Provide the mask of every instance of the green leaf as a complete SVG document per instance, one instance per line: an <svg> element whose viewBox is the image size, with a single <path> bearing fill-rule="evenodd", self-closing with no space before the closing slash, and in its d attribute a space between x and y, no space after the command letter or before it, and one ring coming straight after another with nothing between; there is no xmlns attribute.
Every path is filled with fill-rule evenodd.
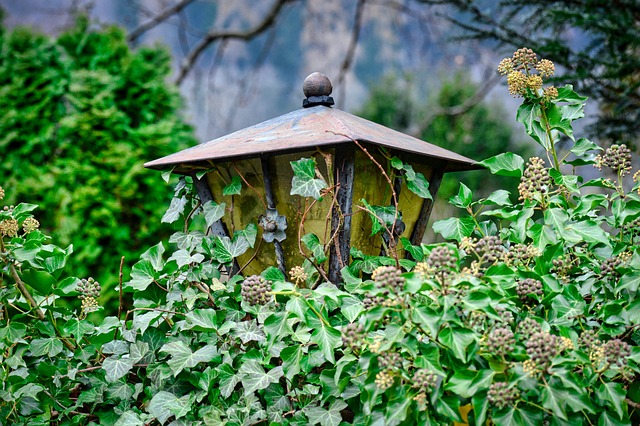
<svg viewBox="0 0 640 426"><path fill-rule="evenodd" d="M47 272L29 268L22 270L21 277L24 283L28 285L43 295L49 295L56 280L52 275Z"/></svg>
<svg viewBox="0 0 640 426"><path fill-rule="evenodd" d="M183 267L183 266L188 265L192 263L199 263L204 260L204 256L200 253L196 253L192 255L188 250L180 249L173 253L170 258L167 259L167 263L171 261L175 261L179 269Z"/></svg>
<svg viewBox="0 0 640 426"><path fill-rule="evenodd" d="M584 220L582 221L569 223L561 233L560 231L560 236L565 239L565 241L576 244L583 242L592 243L601 243L610 248L610 238L600 226L594 220Z"/></svg>
<svg viewBox="0 0 640 426"><path fill-rule="evenodd" d="M496 155L478 163L481 165L488 168L491 172L493 174L504 176L509 176L520 177L524 169L524 160L518 155L509 152Z"/></svg>
<svg viewBox="0 0 640 426"><path fill-rule="evenodd" d="M484 205L490 205L507 206L511 205L510 197L510 193L505 190L496 190L489 195L482 203Z"/></svg>
<svg viewBox="0 0 640 426"><path fill-rule="evenodd" d="M415 178L406 180L407 188L412 192L422 198L432 200L433 198L429 190L429 183L425 177L422 173L415 173Z"/></svg>
<svg viewBox="0 0 640 426"><path fill-rule="evenodd" d="M607 410L604 410L598 419L598 426L631 426L631 423L628 418L620 419L616 418L616 416L612 413Z"/></svg>
<svg viewBox="0 0 640 426"><path fill-rule="evenodd" d="M316 162L314 158L304 158L297 161L294 161L290 163L294 172L290 194L293 195L300 195L304 197L312 197L316 199L321 199L320 191L328 186L324 180L316 178L315 168Z"/></svg>
<svg viewBox="0 0 640 426"><path fill-rule="evenodd" d="M625 401L626 393L619 382L603 382L596 391L596 396L600 402L606 404L614 410L620 421L624 418L626 411Z"/></svg>
<svg viewBox="0 0 640 426"><path fill-rule="evenodd" d="M475 228L475 222L473 218L469 216L467 216L460 218L454 217L447 219L438 221L433 224L433 231L442 235L445 239L449 240L453 239L459 241L464 237L470 236L473 232Z"/></svg>
<svg viewBox="0 0 640 426"><path fill-rule="evenodd" d="M336 400L329 408L329 410L318 406L309 405L302 409L307 417L310 425L320 424L322 426L337 426L341 424L342 420L342 416L340 412L342 409L346 408L347 404L341 401Z"/></svg>
<svg viewBox="0 0 640 426"><path fill-rule="evenodd" d="M72 318L66 322L62 328L62 332L63 332L65 336L72 335L76 341L80 341L80 340L85 334L93 332L95 329L94 325L88 321L84 320L80 320L76 318Z"/></svg>
<svg viewBox="0 0 640 426"><path fill-rule="evenodd" d="M324 262L327 258L324 252L324 246L320 242L319 238L313 233L308 233L303 236L301 240L305 245L312 253L317 262L320 263Z"/></svg>
<svg viewBox="0 0 640 426"><path fill-rule="evenodd" d="M197 331L216 331L218 327L217 317L215 309L196 309L192 311L187 313L185 317L187 323L185 329L193 329Z"/></svg>
<svg viewBox="0 0 640 426"><path fill-rule="evenodd" d="M305 355L304 346L302 345L297 345L284 348L281 352L280 356L283 362L282 364L283 370L285 373L285 377L291 381L292 381L294 376L300 373L301 369L300 365L302 360Z"/></svg>
<svg viewBox="0 0 640 426"><path fill-rule="evenodd" d="M162 270L164 266L163 256L165 249L161 241L159 243L145 251L140 257L141 259L149 261L154 270L158 272Z"/></svg>
<svg viewBox="0 0 640 426"><path fill-rule="evenodd" d="M240 339L245 344L251 341L265 341L265 335L263 331L259 328L255 319L250 321L242 321L236 324L234 331L234 336Z"/></svg>
<svg viewBox="0 0 640 426"><path fill-rule="evenodd" d="M282 366L278 366L266 372L257 360L250 359L241 364L239 371L243 376L241 380L244 390L245 397L258 390L267 388L270 384L278 381L283 375L283 371Z"/></svg>
<svg viewBox="0 0 640 426"><path fill-rule="evenodd" d="M371 236L375 235L381 231L390 228L395 222L397 213L397 219L403 219L400 213L394 206L381 206L371 205L364 199L361 200L369 214L372 224L372 229Z"/></svg>
<svg viewBox="0 0 640 426"><path fill-rule="evenodd" d="M51 337L47 338L32 339L30 346L30 352L31 356L37 357L46 355L50 357L54 357L63 351L63 345L59 338L55 337Z"/></svg>
<svg viewBox="0 0 640 426"><path fill-rule="evenodd" d="M195 367L198 363L211 361L214 357L218 355L217 348L213 345L209 344L201 348L194 352L182 341L176 341L165 344L159 351L168 354L172 357L167 363L171 369L175 378L183 369Z"/></svg>
<svg viewBox="0 0 640 426"><path fill-rule="evenodd" d="M472 192L464 183L460 182L459 186L459 190L457 195L449 199L449 203L458 208L465 209L471 206L472 200Z"/></svg>
<svg viewBox="0 0 640 426"><path fill-rule="evenodd" d="M506 426L539 426L543 424L543 416L541 411L532 412L524 409L511 406L507 408L495 411L491 419L495 425Z"/></svg>
<svg viewBox="0 0 640 426"><path fill-rule="evenodd" d="M242 185L242 181L240 177L241 176L235 175L232 177L232 181L228 185L223 188L223 194L224 196L233 195L240 195L241 193Z"/></svg>
<svg viewBox="0 0 640 426"><path fill-rule="evenodd" d="M261 276L267 280L269 281L278 282L282 282L286 281L286 278L282 272L278 268L271 266L270 266L262 272Z"/></svg>
<svg viewBox="0 0 640 426"><path fill-rule="evenodd" d="M125 283L125 288L130 289L141 291L145 290L155 279L155 270L153 264L148 260L139 260L133 267L131 271L131 280Z"/></svg>
<svg viewBox="0 0 640 426"><path fill-rule="evenodd" d="M242 376L241 374L237 374L232 367L228 364L223 364L219 369L219 381L220 393L223 398L228 398L232 394L235 389L236 385L239 383Z"/></svg>
<svg viewBox="0 0 640 426"><path fill-rule="evenodd" d="M526 133L530 135L533 133L533 129L534 123L537 123L541 115L541 109L539 104L531 102L532 101L525 100L519 108L518 108L516 116L516 120L524 125Z"/></svg>
<svg viewBox="0 0 640 426"><path fill-rule="evenodd" d="M573 90L573 86L569 84L565 85L565 86L558 88L558 97L556 98L556 102L580 103L582 103L588 99L587 97L583 97L578 94Z"/></svg>
<svg viewBox="0 0 640 426"><path fill-rule="evenodd" d="M472 331L457 327L448 326L442 329L438 335L438 340L446 347L452 350L453 355L465 363L471 354L467 353L467 349L476 339L475 335Z"/></svg>
<svg viewBox="0 0 640 426"><path fill-rule="evenodd" d="M180 398L170 392L160 391L150 400L148 410L150 414L162 424L164 424L173 414L178 419L187 415L191 410L192 403L190 395L185 395Z"/></svg>
<svg viewBox="0 0 640 426"><path fill-rule="evenodd" d="M563 395L557 390L553 387L548 384L545 384L542 390L541 396L542 406L547 409L551 411L554 415L564 420L568 420L567 415L563 406Z"/></svg>
<svg viewBox="0 0 640 426"><path fill-rule="evenodd" d="M218 204L211 199L202 206L205 220L208 228L210 227L224 216L226 204L222 203Z"/></svg>
<svg viewBox="0 0 640 426"><path fill-rule="evenodd" d="M495 373L495 371L484 369L479 371L465 370L456 371L453 376L449 378L444 389L450 391L459 396L465 398L472 398L478 391L488 389Z"/></svg>
<svg viewBox="0 0 640 426"><path fill-rule="evenodd" d="M576 141L574 146L569 151L578 157L582 157L588 152L598 150L604 150L593 142L585 138L581 138Z"/></svg>
<svg viewBox="0 0 640 426"><path fill-rule="evenodd" d="M187 202L186 196L183 196L179 198L173 198L171 202L169 207L161 219L161 223L173 223L178 220L178 219L183 212Z"/></svg>
<svg viewBox="0 0 640 426"><path fill-rule="evenodd" d="M317 344L322 352L326 360L333 364L335 363L334 349L338 348L341 344L341 334L339 331L332 327L322 324L323 325L315 329L311 336L311 341Z"/></svg>
<svg viewBox="0 0 640 426"><path fill-rule="evenodd" d="M126 375L132 369L134 364L134 360L126 356L121 357L117 356L110 356L112 357L105 358L102 365L102 369L104 369L106 374L105 375L106 380L111 383L115 382Z"/></svg>

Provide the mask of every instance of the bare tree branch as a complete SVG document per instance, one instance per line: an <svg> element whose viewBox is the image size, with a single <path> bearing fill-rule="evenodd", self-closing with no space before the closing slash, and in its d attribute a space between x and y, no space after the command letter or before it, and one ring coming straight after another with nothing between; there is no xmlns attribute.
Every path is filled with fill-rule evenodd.
<svg viewBox="0 0 640 426"><path fill-rule="evenodd" d="M349 70L353 61L359 38L362 24L362 17L366 0L359 0L356 7L354 23L352 30L350 43L342 63L336 83L336 86L341 87L341 94L340 98L342 103L346 97L345 93L346 89L343 83L347 73Z"/></svg>
<svg viewBox="0 0 640 426"><path fill-rule="evenodd" d="M274 24L282 9L285 4L297 0L277 0L265 16L261 22L251 29L244 31L233 30L223 31L219 31L213 30L207 33L205 37L197 43L193 49L187 54L183 60L175 81L179 86L194 65L196 61L206 48L216 41L234 39L243 40L248 41L258 36Z"/></svg>
<svg viewBox="0 0 640 426"><path fill-rule="evenodd" d="M133 30L128 34L127 39L130 43L134 41L143 34L174 15L177 14L190 4L196 0L182 0L174 5L166 9L146 22L142 24Z"/></svg>

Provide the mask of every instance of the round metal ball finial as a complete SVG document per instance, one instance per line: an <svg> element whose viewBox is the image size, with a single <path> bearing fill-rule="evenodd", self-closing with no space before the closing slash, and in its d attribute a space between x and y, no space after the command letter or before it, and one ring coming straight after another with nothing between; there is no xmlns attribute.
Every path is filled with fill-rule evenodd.
<svg viewBox="0 0 640 426"><path fill-rule="evenodd" d="M304 94L307 98L317 96L329 96L332 92L332 86L331 82L326 75L318 72L314 72L307 77L304 81L303 86L303 90Z"/></svg>
<svg viewBox="0 0 640 426"><path fill-rule="evenodd" d="M306 97L303 101L303 107L305 108L322 105L323 106L330 106L334 104L333 98L329 96L332 91L332 84L326 75L318 72L314 72L305 79L303 85L303 92Z"/></svg>

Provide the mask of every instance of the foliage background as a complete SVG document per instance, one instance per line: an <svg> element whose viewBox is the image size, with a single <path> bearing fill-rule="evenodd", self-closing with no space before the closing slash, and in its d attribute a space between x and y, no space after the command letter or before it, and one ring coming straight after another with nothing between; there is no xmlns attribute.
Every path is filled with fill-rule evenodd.
<svg viewBox="0 0 640 426"><path fill-rule="evenodd" d="M39 204L47 213L41 220L43 229L65 247L73 243L76 255L70 260L72 270L80 276L92 275L106 286L116 282L121 255L131 262L142 249L168 233L170 229L159 220L170 198L170 191L155 172L144 170L143 163L194 144L190 128L180 116L181 101L176 89L165 82L171 71L171 57L166 49L158 47L141 47L134 52L127 45L124 30L111 26L100 30L90 29L87 18L80 18L72 28L53 38L22 28L0 33L0 151L2 156L0 179L7 190L9 205L25 200Z"/></svg>

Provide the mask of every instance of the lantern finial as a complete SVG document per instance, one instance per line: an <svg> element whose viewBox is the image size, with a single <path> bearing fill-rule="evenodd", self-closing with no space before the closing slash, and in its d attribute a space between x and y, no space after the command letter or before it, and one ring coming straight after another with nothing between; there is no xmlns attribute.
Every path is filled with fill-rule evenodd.
<svg viewBox="0 0 640 426"><path fill-rule="evenodd" d="M303 92L306 97L303 101L303 107L306 108L319 105L330 106L334 104L333 98L329 96L332 91L332 86L331 82L326 75L315 71L306 78L303 84Z"/></svg>

